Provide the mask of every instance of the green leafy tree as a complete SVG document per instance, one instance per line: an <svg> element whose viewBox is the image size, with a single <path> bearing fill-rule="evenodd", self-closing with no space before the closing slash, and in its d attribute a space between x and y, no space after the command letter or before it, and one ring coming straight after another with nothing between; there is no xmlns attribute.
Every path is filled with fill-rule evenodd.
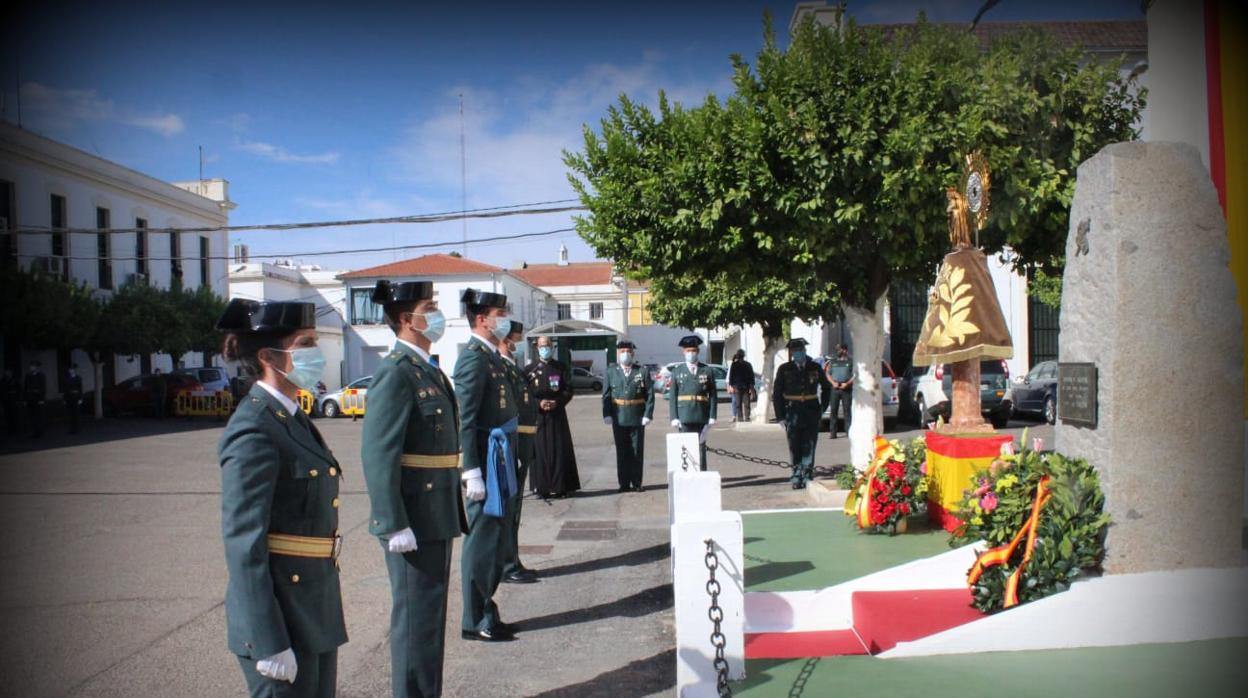
<svg viewBox="0 0 1248 698"><path fill-rule="evenodd" d="M882 312L889 285L903 279L929 283L948 248L944 188L958 184L966 153L981 150L993 168L992 215L978 242L991 254L1010 246L1017 267L1052 269L1064 246L1076 165L1107 144L1132 138L1144 97L1114 63L1085 62L1078 52L1061 49L1046 35L1033 32L1002 38L984 52L964 29L930 25L921 18L912 28L885 31L849 22L835 30L804 21L782 51L769 30L754 67L734 56L736 93L722 104L712 98L692 111L668 106L661 96L657 118L624 97L602 122L602 136L586 131L584 153L564 158L584 183L573 181L591 213L580 222L580 233L600 252L647 276L658 289L672 288L669 278L710 276L722 270L745 286L761 277L782 280L787 286L812 276L825 299L838 299L854 344L856 372L852 443L854 464L863 466L869 458L871 437L880 429L878 373L882 351ZM837 313L830 306L815 314L826 318Z"/></svg>
<svg viewBox="0 0 1248 698"><path fill-rule="evenodd" d="M182 318L184 351L202 352L204 364L209 365L212 355L219 352L222 338L215 326L225 308L226 302L213 291L210 286L201 285L194 291L177 291L175 298L179 316Z"/></svg>

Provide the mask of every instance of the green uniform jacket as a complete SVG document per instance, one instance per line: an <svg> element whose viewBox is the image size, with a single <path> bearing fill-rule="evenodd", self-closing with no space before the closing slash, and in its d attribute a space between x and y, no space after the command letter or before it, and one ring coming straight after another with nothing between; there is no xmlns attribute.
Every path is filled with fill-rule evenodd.
<svg viewBox="0 0 1248 698"><path fill-rule="evenodd" d="M849 381L854 376L854 369L851 359L832 358L827 362L826 371L826 377L831 381L842 383Z"/></svg>
<svg viewBox="0 0 1248 698"><path fill-rule="evenodd" d="M716 418L717 412L718 395L713 370L707 365L699 363L692 374L684 362L680 362L671 369L671 378L667 392L667 398L673 418L687 424L705 424L710 419Z"/></svg>
<svg viewBox="0 0 1248 698"><path fill-rule="evenodd" d="M459 429L455 396L443 374L403 343L397 342L394 350L382 360L369 387L362 436L362 463L371 505L369 531L380 537L410 527L419 541L448 540L459 536L466 528L458 467L438 468L402 467L403 455L457 455L459 451Z"/></svg>
<svg viewBox="0 0 1248 698"><path fill-rule="evenodd" d="M222 531L229 578L225 600L229 651L253 659L264 659L289 648L309 653L324 653L347 642L337 565L333 559L270 554L266 536L271 533L330 538L338 533L339 464L328 449L298 419L307 419L303 415L293 416L259 385L254 385L228 422L218 447L222 478Z"/></svg>
<svg viewBox="0 0 1248 698"><path fill-rule="evenodd" d="M483 344L479 339L472 338L461 352L456 362L453 378L460 409L460 441L462 449L461 465L464 471L480 468L482 477L486 476L485 466L489 431L518 416L518 403L505 361L497 352ZM514 435L509 438L515 441Z"/></svg>
<svg viewBox="0 0 1248 698"><path fill-rule="evenodd" d="M627 427L641 427L642 418L652 419L655 399L652 380L648 371L642 366L634 365L631 373L627 377L622 367L615 365L608 367L602 401L603 418L610 417L616 426ZM616 400L630 401L634 404L618 404Z"/></svg>
<svg viewBox="0 0 1248 698"><path fill-rule="evenodd" d="M778 368L773 386L772 399L776 417L781 420L808 425L813 424L817 426L823 413L831 403L832 387L824 373L817 364L808 359L800 369L794 361L786 362Z"/></svg>
<svg viewBox="0 0 1248 698"><path fill-rule="evenodd" d="M528 386L523 369L511 361L503 359L509 380L511 381L518 405L518 424L522 427L536 428L538 413L537 401ZM534 433L519 435L519 456L525 464L530 463L535 456Z"/></svg>

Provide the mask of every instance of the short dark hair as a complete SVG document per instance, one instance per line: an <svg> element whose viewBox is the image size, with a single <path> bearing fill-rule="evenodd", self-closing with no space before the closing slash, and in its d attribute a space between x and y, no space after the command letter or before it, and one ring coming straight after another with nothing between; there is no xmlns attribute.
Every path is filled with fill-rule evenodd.
<svg viewBox="0 0 1248 698"><path fill-rule="evenodd" d="M407 313L414 311L419 301L399 301L385 304L383 312L387 325L397 334L399 327L401 315Z"/></svg>
<svg viewBox="0 0 1248 698"><path fill-rule="evenodd" d="M221 353L226 360L237 361L244 372L250 377L255 377L261 375L263 371L258 358L258 352L263 349L279 349L283 341L295 331L276 332L228 333L225 338L223 348Z"/></svg>
<svg viewBox="0 0 1248 698"><path fill-rule="evenodd" d="M490 306L472 304L466 304L465 308L468 315L469 323L470 328L475 328L479 322L476 318L481 315L488 315L490 308Z"/></svg>

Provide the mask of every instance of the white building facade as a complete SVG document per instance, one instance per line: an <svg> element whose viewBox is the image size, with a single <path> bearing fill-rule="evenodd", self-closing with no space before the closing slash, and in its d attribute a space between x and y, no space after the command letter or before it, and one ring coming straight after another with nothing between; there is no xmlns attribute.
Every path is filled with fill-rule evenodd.
<svg viewBox="0 0 1248 698"><path fill-rule="evenodd" d="M322 380L328 391L335 391L344 385L346 370L344 336L347 315L345 287L338 277L344 272L325 270L316 265L296 265L288 260L276 263L238 261L231 264L229 270L229 297L261 301L298 301L316 303L318 344L326 360L326 367Z"/></svg>
<svg viewBox="0 0 1248 698"><path fill-rule="evenodd" d="M15 262L24 268L39 269L85 285L104 297L128 283L149 283L166 289L176 277L188 291L207 285L223 298L227 294L227 230L190 233L170 229L225 227L234 204L228 197L228 182L220 179L178 183L165 182L15 126L0 121L0 217L8 230L37 231L0 237L0 254L6 263ZM88 357L81 349L70 352L21 348L16 337L3 337L3 366L16 369L35 359L43 364L50 396L60 395L59 381L70 363L78 363L87 392L96 388ZM146 356L118 356L106 361L101 376L106 387L145 371L176 368L168 354ZM202 366L203 357L191 352L182 358L183 367ZM92 229L148 229L152 232L94 233Z"/></svg>
<svg viewBox="0 0 1248 698"><path fill-rule="evenodd" d="M390 352L395 342L395 335L385 323L381 307L372 303L371 295L377 280L384 279L394 282L429 281L433 283L434 297L446 319L446 332L431 348L431 354L445 373L451 377L458 356L469 340L471 331L459 299L465 289L470 288L507 295L510 317L524 324L526 330L554 319L556 310L550 294L524 281L503 268L450 255L434 254L339 275L346 304L346 324L344 328L345 383L373 374L383 356Z"/></svg>

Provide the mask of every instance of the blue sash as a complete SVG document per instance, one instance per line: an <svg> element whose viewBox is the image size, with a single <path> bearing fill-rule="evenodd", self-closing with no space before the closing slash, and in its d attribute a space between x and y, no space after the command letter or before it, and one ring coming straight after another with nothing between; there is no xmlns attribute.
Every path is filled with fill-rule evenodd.
<svg viewBox="0 0 1248 698"><path fill-rule="evenodd" d="M504 516L504 504L509 497L517 493L518 487L516 479L515 456L510 446L510 436L517 432L518 418L513 418L506 423L491 430L488 439L486 485L487 493L483 513L488 516L499 518ZM504 474L500 478L499 467L503 468Z"/></svg>

